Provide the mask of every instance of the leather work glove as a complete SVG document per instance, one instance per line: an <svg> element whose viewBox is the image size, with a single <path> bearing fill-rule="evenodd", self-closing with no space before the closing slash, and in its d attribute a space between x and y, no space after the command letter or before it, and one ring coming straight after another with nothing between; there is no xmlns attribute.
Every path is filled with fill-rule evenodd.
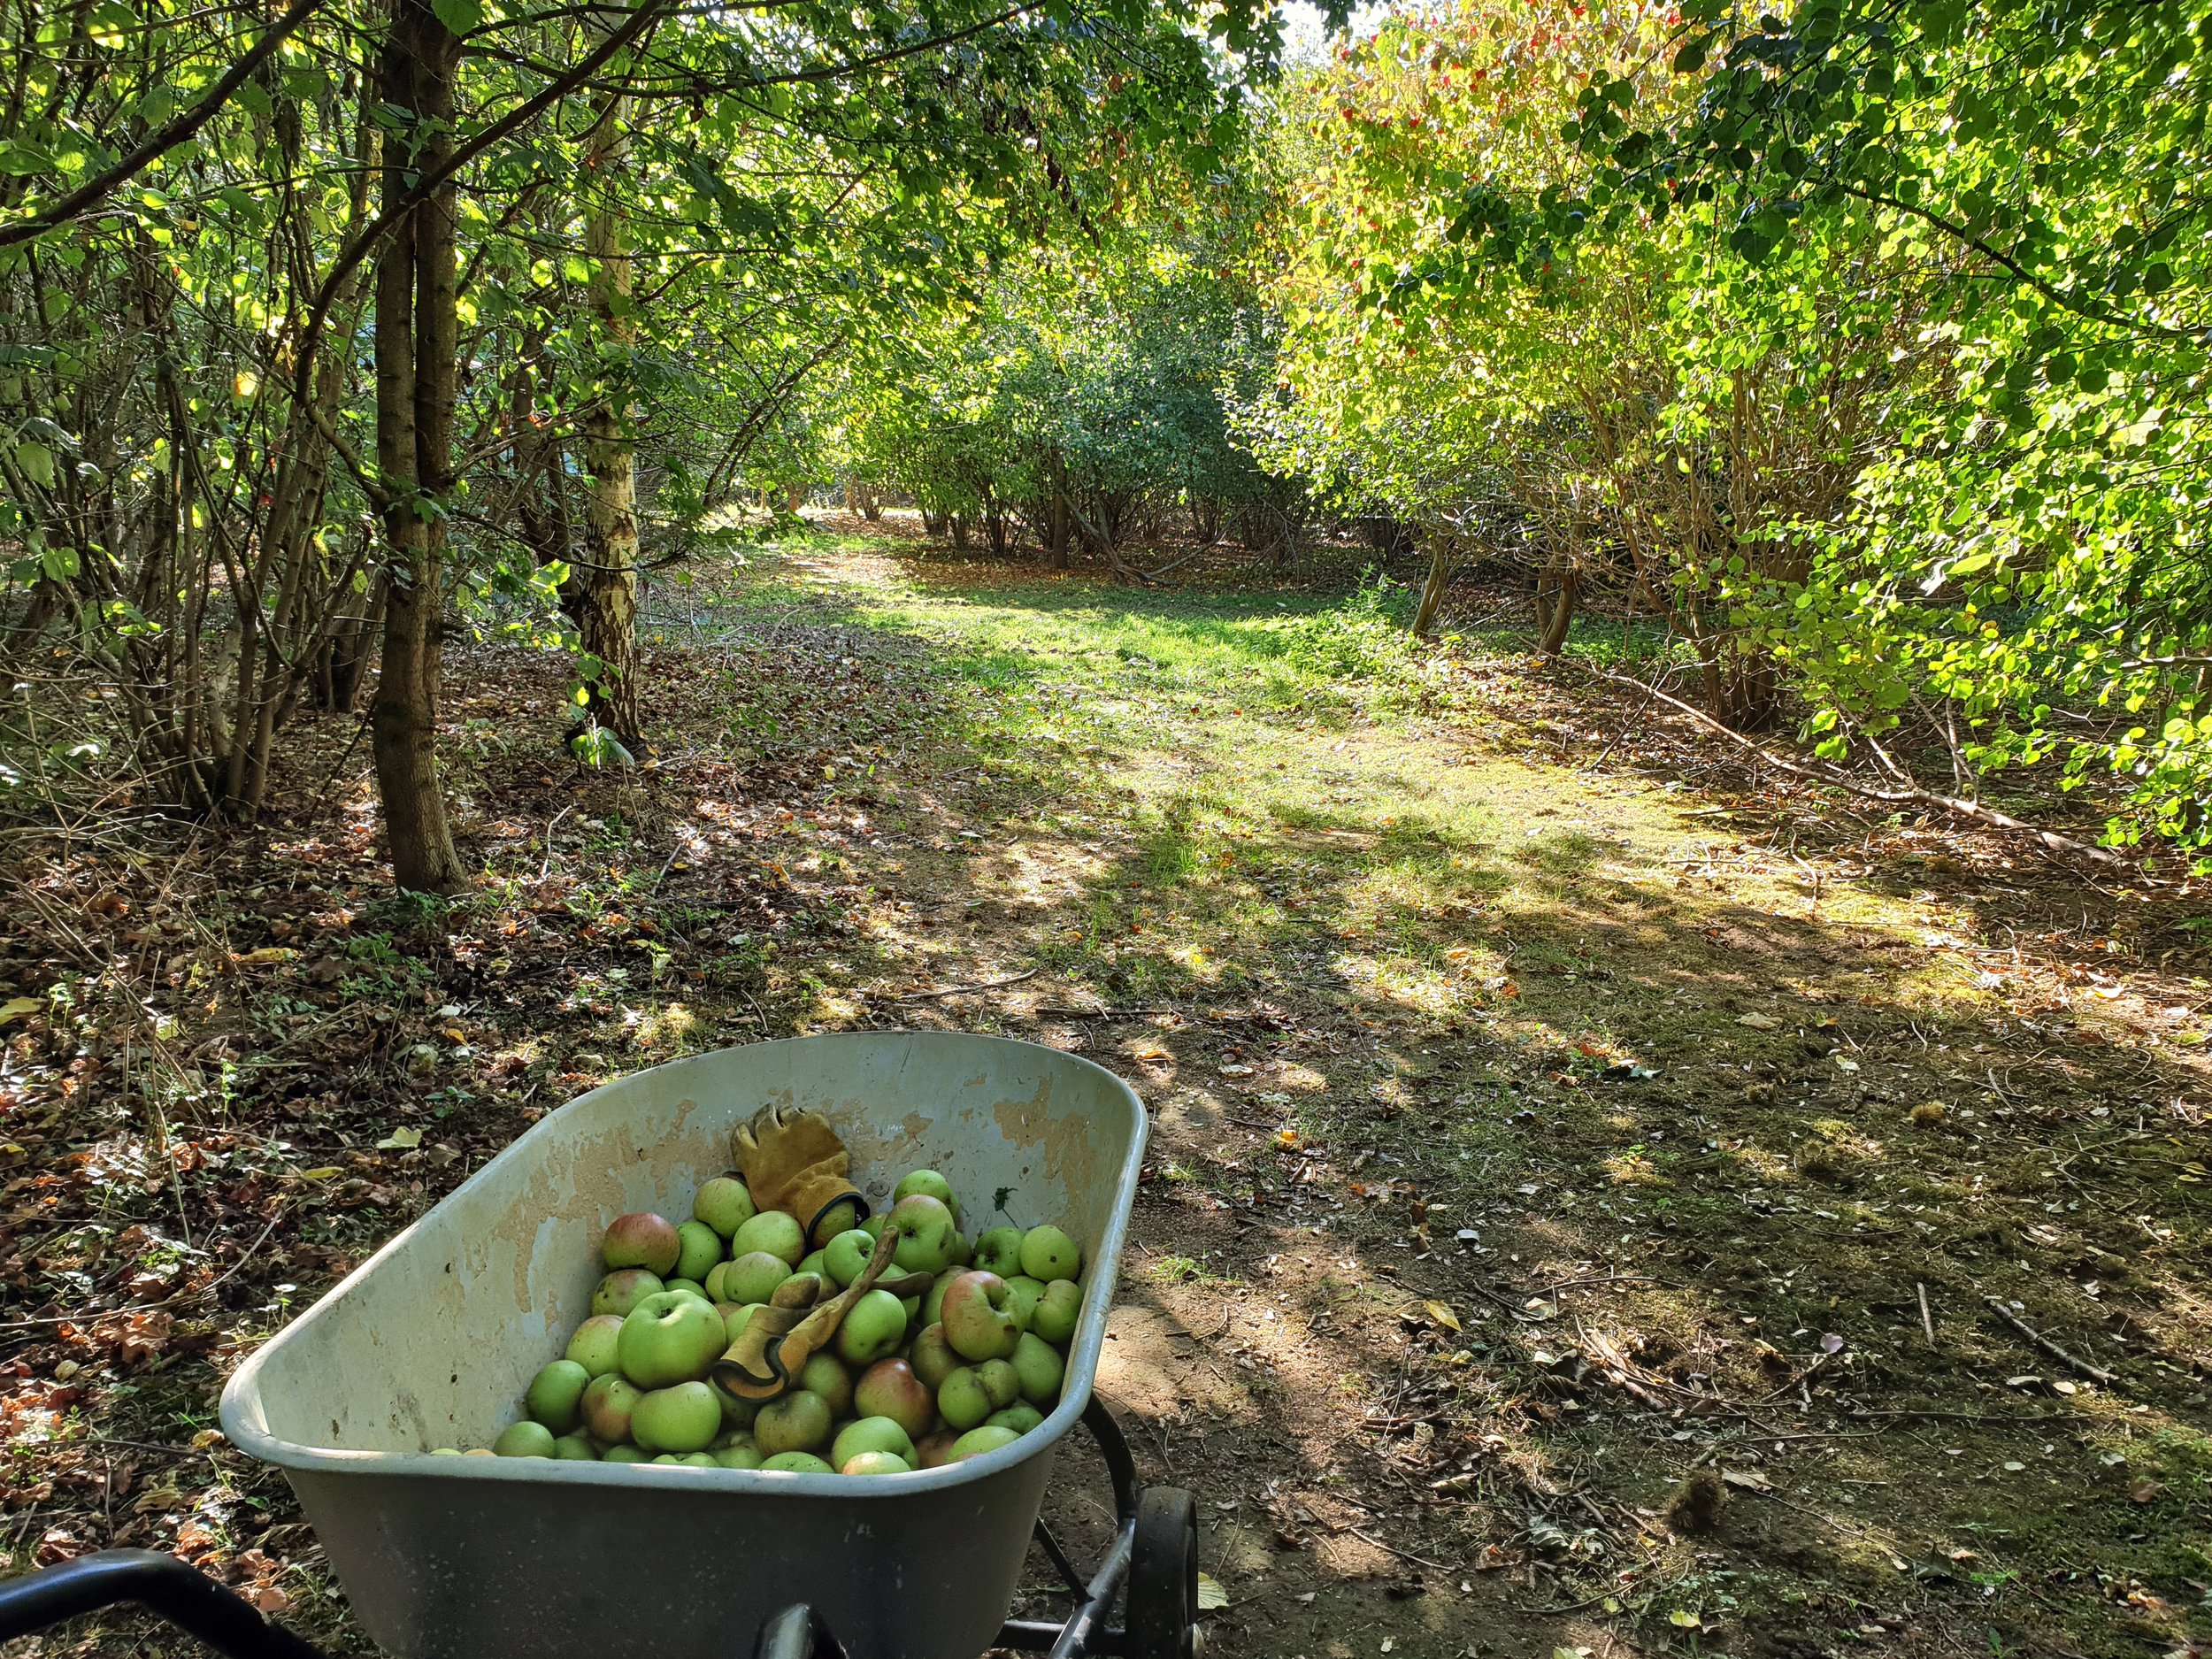
<svg viewBox="0 0 2212 1659"><path fill-rule="evenodd" d="M872 1288L883 1288L902 1298L925 1294L933 1286L933 1274L902 1274L887 1279L880 1277L890 1263L900 1234L887 1227L865 1268L847 1289L829 1300L821 1300L825 1281L817 1274L795 1275L778 1286L768 1303L756 1310L739 1336L714 1367L715 1380L737 1397L766 1403L800 1387L799 1374L810 1356L833 1340L849 1309Z"/></svg>
<svg viewBox="0 0 2212 1659"><path fill-rule="evenodd" d="M841 1140L820 1113L772 1106L764 1108L733 1134L733 1156L758 1210L782 1210L800 1220L813 1248L822 1248L839 1233L857 1226L871 1209L849 1177L849 1156ZM849 1218L840 1217L840 1207L849 1204Z"/></svg>

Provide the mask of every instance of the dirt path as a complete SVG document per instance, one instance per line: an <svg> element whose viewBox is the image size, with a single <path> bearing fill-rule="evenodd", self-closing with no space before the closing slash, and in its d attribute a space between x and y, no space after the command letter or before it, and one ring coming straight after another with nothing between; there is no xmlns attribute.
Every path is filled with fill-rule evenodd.
<svg viewBox="0 0 2212 1659"><path fill-rule="evenodd" d="M27 1317L3 1356L15 1563L122 1541L180 1549L335 1646L358 1643L288 1494L205 1433L213 1395L235 1357L545 1109L615 1072L724 1042L843 1026L935 1024L1011 1033L1094 1056L1139 1087L1155 1127L1101 1390L1123 1409L1147 1475L1194 1490L1224 1607L1208 1618L1210 1654L1283 1656L1852 1652L2115 1656L2185 1647L2208 1593L2204 990L2186 910L2086 888L2015 848L1848 817L1807 797L1702 795L1610 710L1582 710L1506 658L1418 656L1357 601L1224 592L1135 595L826 539L757 560L741 587L672 595L655 624L660 762L637 777L574 774L557 762L559 680L540 659L491 654L464 664L448 739L463 830L487 877L463 904L414 910L380 898L365 775L263 839L134 854L65 847L27 873L10 956L19 990L67 982L74 1010L15 1039L2 1271ZM169 1114L157 1132L114 1087L122 1019L172 1019L134 1088ZM1053 1504L1064 1536L1094 1547L1106 1517L1073 1446ZM334 726L295 763L326 775L346 735ZM903 1000L1026 974L1000 990Z"/></svg>

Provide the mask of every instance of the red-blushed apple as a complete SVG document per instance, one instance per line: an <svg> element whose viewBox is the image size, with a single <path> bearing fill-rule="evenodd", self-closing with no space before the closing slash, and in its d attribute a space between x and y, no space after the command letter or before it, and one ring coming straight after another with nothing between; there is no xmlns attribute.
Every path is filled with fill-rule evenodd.
<svg viewBox="0 0 2212 1659"><path fill-rule="evenodd" d="M987 1425L965 1432L952 1444L947 1461L955 1463L994 1451L1013 1443L1020 1436L1011 1429Z"/></svg>
<svg viewBox="0 0 2212 1659"><path fill-rule="evenodd" d="M723 1415L718 1398L704 1381L686 1381L648 1392L632 1411L632 1437L641 1448L656 1452L689 1453L703 1451L722 1430Z"/></svg>
<svg viewBox="0 0 2212 1659"><path fill-rule="evenodd" d="M1003 1409L1015 1403L1019 1396L1019 1379L1010 1360L994 1359L973 1367L991 1402L993 1409Z"/></svg>
<svg viewBox="0 0 2212 1659"><path fill-rule="evenodd" d="M703 1222L695 1219L683 1222L676 1228L680 1250L674 1271L677 1277L701 1282L712 1268L725 1259L725 1241L721 1235Z"/></svg>
<svg viewBox="0 0 2212 1659"><path fill-rule="evenodd" d="M987 1230L976 1239L973 1248L972 1264L977 1270L993 1272L1008 1280L1021 1273L1020 1250L1023 1235L1021 1229L1010 1226L1001 1226Z"/></svg>
<svg viewBox="0 0 2212 1659"><path fill-rule="evenodd" d="M621 1372L641 1389L659 1389L682 1382L703 1380L729 1345L726 1325L711 1306L682 1292L670 1292L645 1299L625 1319L618 1347Z"/></svg>
<svg viewBox="0 0 2212 1659"><path fill-rule="evenodd" d="M610 1372L594 1379L581 1397L580 1407L584 1425L595 1440L606 1446L629 1441L631 1438L631 1417L643 1393L618 1372Z"/></svg>
<svg viewBox="0 0 2212 1659"><path fill-rule="evenodd" d="M923 1169L911 1171L899 1181L894 1191L895 1210L896 1202L917 1194L925 1194L934 1198L943 1204L954 1217L956 1226L961 1213L958 1201L946 1178L934 1170Z"/></svg>
<svg viewBox="0 0 2212 1659"><path fill-rule="evenodd" d="M1019 1329L1025 1332L1030 1329L1033 1310L1046 1292L1045 1285L1025 1275L1018 1275L1006 1280L1008 1290L1006 1308Z"/></svg>
<svg viewBox="0 0 2212 1659"><path fill-rule="evenodd" d="M913 1343L908 1357L918 1379L933 1394L954 1371L960 1369L964 1362L947 1341L941 1323L925 1325Z"/></svg>
<svg viewBox="0 0 2212 1659"><path fill-rule="evenodd" d="M722 1240L727 1240L745 1221L749 1220L757 1211L745 1182L733 1174L716 1177L703 1184L695 1196L693 1217L710 1226Z"/></svg>
<svg viewBox="0 0 2212 1659"><path fill-rule="evenodd" d="M819 1456L806 1451L789 1451L768 1456L760 1466L764 1471L797 1474L834 1474L835 1471Z"/></svg>
<svg viewBox="0 0 2212 1659"><path fill-rule="evenodd" d="M837 1358L826 1352L818 1352L810 1356L800 1372L799 1386L819 1395L828 1406L833 1421L841 1419L851 1414L855 1395L855 1385L851 1374Z"/></svg>
<svg viewBox="0 0 2212 1659"><path fill-rule="evenodd" d="M872 1254L876 1240L863 1229L855 1228L836 1235L823 1250L824 1264L828 1276L841 1289L849 1286L860 1277Z"/></svg>
<svg viewBox="0 0 2212 1659"><path fill-rule="evenodd" d="M1064 1279L1048 1284L1032 1312L1029 1327L1031 1333L1050 1343L1064 1344L1070 1340L1079 1322L1084 1296L1079 1282Z"/></svg>
<svg viewBox="0 0 2212 1659"><path fill-rule="evenodd" d="M950 1449L957 1437L954 1431L948 1429L931 1433L918 1442L918 1463L922 1469L932 1469L943 1466L949 1459Z"/></svg>
<svg viewBox="0 0 2212 1659"><path fill-rule="evenodd" d="M602 1257L609 1271L640 1267L664 1279L675 1270L682 1250L675 1225L655 1212L642 1211L622 1215L609 1225L603 1239Z"/></svg>
<svg viewBox="0 0 2212 1659"><path fill-rule="evenodd" d="M985 1426L998 1426L1010 1429L1017 1433L1024 1433L1041 1425L1044 1415L1035 1408L1027 1404L1017 1404L995 1412L987 1419Z"/></svg>
<svg viewBox="0 0 2212 1659"><path fill-rule="evenodd" d="M788 1267L802 1259L810 1248L799 1221L781 1211L761 1211L741 1225L732 1237L729 1247L731 1260L753 1252L764 1252L779 1258Z"/></svg>
<svg viewBox="0 0 2212 1659"><path fill-rule="evenodd" d="M895 1352L904 1339L908 1317L899 1298L882 1289L871 1289L859 1298L847 1312L836 1337L839 1356L851 1364L863 1367Z"/></svg>
<svg viewBox="0 0 2212 1659"><path fill-rule="evenodd" d="M1059 1227L1048 1225L1030 1229L1024 1236L1021 1250L1022 1270L1027 1276L1044 1282L1077 1278L1081 1262L1081 1251L1073 1240Z"/></svg>
<svg viewBox="0 0 2212 1659"><path fill-rule="evenodd" d="M996 1408L977 1370L964 1366L949 1376L937 1393L938 1409L947 1424L956 1430L965 1430L981 1425Z"/></svg>
<svg viewBox="0 0 2212 1659"><path fill-rule="evenodd" d="M592 1378L588 1370L578 1362L564 1358L545 1365L534 1377L526 1392L525 1405L530 1417L542 1425L557 1436L572 1432L579 1421L580 1397Z"/></svg>
<svg viewBox="0 0 2212 1659"><path fill-rule="evenodd" d="M594 1315L610 1315L618 1318L626 1316L646 1296L662 1294L665 1287L660 1277L643 1269L621 1269L605 1275L595 1290L590 1307Z"/></svg>
<svg viewBox="0 0 2212 1659"><path fill-rule="evenodd" d="M591 1377L602 1376L618 1368L618 1346L622 1317L612 1314L595 1314L580 1323L566 1345L565 1356L580 1364Z"/></svg>
<svg viewBox="0 0 2212 1659"><path fill-rule="evenodd" d="M972 1271L956 1274L947 1289L940 1315L946 1336L954 1351L972 1363L1011 1356L1022 1333L1005 1306L1008 1294L1006 1282L994 1274Z"/></svg>
<svg viewBox="0 0 2212 1659"><path fill-rule="evenodd" d="M752 1251L732 1259L724 1270L723 1287L729 1299L742 1303L766 1303L777 1287L793 1276L790 1266L780 1257L768 1251Z"/></svg>
<svg viewBox="0 0 2212 1659"><path fill-rule="evenodd" d="M635 1446L625 1443L610 1446L602 1454L602 1461L612 1463L644 1463L651 1461L651 1457Z"/></svg>
<svg viewBox="0 0 2212 1659"><path fill-rule="evenodd" d="M949 1267L957 1225L949 1209L938 1199L922 1193L901 1200L891 1210L889 1225L901 1234L893 1257L899 1269L913 1272L942 1273Z"/></svg>
<svg viewBox="0 0 2212 1659"><path fill-rule="evenodd" d="M852 1409L864 1417L886 1417L896 1423L915 1440L926 1433L937 1415L934 1394L922 1381L909 1361L894 1357L878 1361L863 1373L854 1386Z"/></svg>
<svg viewBox="0 0 2212 1659"><path fill-rule="evenodd" d="M492 1449L496 1455L509 1457L534 1457L552 1458L555 1455L555 1435L543 1425L530 1419L524 1419L510 1425L495 1439Z"/></svg>
<svg viewBox="0 0 2212 1659"><path fill-rule="evenodd" d="M915 1453L911 1439L902 1426L887 1417L866 1417L846 1425L835 1436L827 1460L841 1471L852 1458L864 1452L887 1452L910 1462Z"/></svg>
<svg viewBox="0 0 2212 1659"><path fill-rule="evenodd" d="M811 1391L797 1390L764 1406L755 1420L753 1430L755 1442L767 1458L785 1452L812 1451L826 1443L830 1435L833 1420L827 1403Z"/></svg>
<svg viewBox="0 0 2212 1659"><path fill-rule="evenodd" d="M858 1454L838 1466L838 1472L847 1476L886 1475L912 1472L917 1466L890 1451L865 1451Z"/></svg>
<svg viewBox="0 0 2212 1659"><path fill-rule="evenodd" d="M553 1457L562 1461L598 1461L598 1450L586 1433L576 1432L557 1437L554 1443Z"/></svg>
<svg viewBox="0 0 2212 1659"><path fill-rule="evenodd" d="M1064 1374L1065 1363L1055 1348L1033 1333L1024 1333L1010 1362L1017 1377L1021 1399L1033 1405L1046 1405L1057 1400Z"/></svg>

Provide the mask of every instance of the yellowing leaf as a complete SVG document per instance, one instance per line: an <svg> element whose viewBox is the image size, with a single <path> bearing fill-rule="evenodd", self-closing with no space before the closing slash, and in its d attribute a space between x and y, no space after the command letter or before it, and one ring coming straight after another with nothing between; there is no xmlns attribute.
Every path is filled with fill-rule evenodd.
<svg viewBox="0 0 2212 1659"><path fill-rule="evenodd" d="M296 959L299 954L296 949L282 947L264 947L235 956L233 959L237 966L253 966L272 965Z"/></svg>
<svg viewBox="0 0 2212 1659"><path fill-rule="evenodd" d="M1762 1013L1755 1012L1739 1017L1736 1022L1739 1025L1761 1030L1771 1030L1778 1028L1780 1022L1771 1016Z"/></svg>
<svg viewBox="0 0 2212 1659"><path fill-rule="evenodd" d="M1699 1628L1701 1623L1698 1615L1686 1609L1677 1609L1669 1614L1670 1624L1681 1628L1691 1629Z"/></svg>
<svg viewBox="0 0 2212 1659"><path fill-rule="evenodd" d="M1452 1308L1440 1301L1431 1300L1424 1303L1425 1310L1434 1323L1455 1333L1459 1333L1463 1328Z"/></svg>
<svg viewBox="0 0 2212 1659"><path fill-rule="evenodd" d="M1220 1609L1229 1605L1229 1598L1223 1586L1210 1575L1201 1571L1197 1578L1197 1609L1202 1612Z"/></svg>
<svg viewBox="0 0 2212 1659"><path fill-rule="evenodd" d="M334 1178L342 1172L339 1166L321 1166L301 1171L299 1179L312 1181L322 1181Z"/></svg>
<svg viewBox="0 0 2212 1659"><path fill-rule="evenodd" d="M0 1004L0 1024L4 1024L37 1013L45 1006L40 999L27 996L17 996Z"/></svg>
<svg viewBox="0 0 2212 1659"><path fill-rule="evenodd" d="M379 1149L412 1149L421 1144L421 1130L412 1127L400 1127L375 1144Z"/></svg>

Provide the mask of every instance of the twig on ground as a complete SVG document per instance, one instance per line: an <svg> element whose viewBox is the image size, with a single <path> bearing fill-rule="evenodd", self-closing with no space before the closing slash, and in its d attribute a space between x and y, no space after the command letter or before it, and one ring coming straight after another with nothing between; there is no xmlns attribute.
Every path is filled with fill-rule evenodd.
<svg viewBox="0 0 2212 1659"><path fill-rule="evenodd" d="M1344 1532L1366 1542L1372 1546L1402 1560L1441 1572L1448 1573L1455 1570L1448 1565L1418 1555L1390 1545L1356 1527L1345 1526Z"/></svg>
<svg viewBox="0 0 2212 1659"><path fill-rule="evenodd" d="M932 991L903 994L893 999L901 1002L915 1002L999 989L1024 982L1037 976L1041 969L1033 969L1010 977L992 981L947 987Z"/></svg>
<svg viewBox="0 0 2212 1659"><path fill-rule="evenodd" d="M1928 1344L1932 1348L1937 1344L1927 1295L1924 1283L1916 1281L1916 1289L1917 1294L1919 1309Z"/></svg>
<svg viewBox="0 0 2212 1659"><path fill-rule="evenodd" d="M2041 1352L2091 1379L2108 1384L2117 1380L2116 1374L2077 1357L2052 1340L2038 1333L2013 1314L1999 1298L1985 1295L1983 1301L1998 1317Z"/></svg>

